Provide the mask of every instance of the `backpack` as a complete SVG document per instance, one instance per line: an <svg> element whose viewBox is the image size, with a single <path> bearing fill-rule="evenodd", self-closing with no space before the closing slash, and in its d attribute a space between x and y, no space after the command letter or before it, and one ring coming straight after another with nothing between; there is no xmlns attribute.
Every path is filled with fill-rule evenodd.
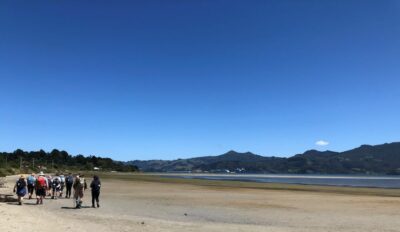
<svg viewBox="0 0 400 232"><path fill-rule="evenodd" d="M46 179L45 181L44 177L40 176L40 178L39 176L37 180L38 186L39 188L43 188L47 187L46 184Z"/></svg>
<svg viewBox="0 0 400 232"><path fill-rule="evenodd" d="M31 176L30 175L27 179L27 183L31 185L33 185L35 183L36 179L35 177Z"/></svg>
<svg viewBox="0 0 400 232"><path fill-rule="evenodd" d="M53 187L57 187L60 183L60 182L59 178L55 178L52 182L52 185Z"/></svg>
<svg viewBox="0 0 400 232"><path fill-rule="evenodd" d="M67 176L66 179L66 183L69 184L73 184L73 177L71 176Z"/></svg>
<svg viewBox="0 0 400 232"><path fill-rule="evenodd" d="M26 187L26 182L23 180L19 179L16 184L17 185L17 189L21 189Z"/></svg>

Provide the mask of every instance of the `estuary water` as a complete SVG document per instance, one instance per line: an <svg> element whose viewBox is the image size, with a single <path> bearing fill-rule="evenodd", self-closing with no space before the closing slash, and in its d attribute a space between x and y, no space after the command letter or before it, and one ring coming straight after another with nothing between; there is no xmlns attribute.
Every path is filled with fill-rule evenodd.
<svg viewBox="0 0 400 232"><path fill-rule="evenodd" d="M262 174L162 174L163 177L175 178L196 179L216 180L235 181L257 182L264 183L283 183L292 184L315 185L338 186L363 187L380 188L400 188L400 176L367 176L345 175L286 175L270 174L266 175Z"/></svg>

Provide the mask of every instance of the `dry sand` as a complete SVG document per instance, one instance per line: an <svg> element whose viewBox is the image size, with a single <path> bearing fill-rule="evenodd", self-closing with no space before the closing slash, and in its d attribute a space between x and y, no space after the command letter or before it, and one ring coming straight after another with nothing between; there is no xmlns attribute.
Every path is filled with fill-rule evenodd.
<svg viewBox="0 0 400 232"><path fill-rule="evenodd" d="M227 187L203 186L178 183L153 182L133 180L120 180L112 178L102 179L101 208L85 208L78 210L72 208L73 204L72 199L45 200L44 205L35 205L35 200L25 200L24 206L19 206L14 203L0 203L0 231L94 231L98 232L105 231L163 231L272 231L276 232L291 231L358 231L362 232L369 231L400 231L400 198L384 196L374 196L305 191L275 190ZM90 192L87 191L84 205L90 206ZM0 189L0 193L11 193L11 189Z"/></svg>

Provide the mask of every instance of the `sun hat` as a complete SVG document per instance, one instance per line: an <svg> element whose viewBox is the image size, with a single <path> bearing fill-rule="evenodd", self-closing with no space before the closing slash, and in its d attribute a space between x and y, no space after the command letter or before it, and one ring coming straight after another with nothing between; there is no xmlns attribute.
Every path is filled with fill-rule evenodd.
<svg viewBox="0 0 400 232"><path fill-rule="evenodd" d="M39 174L39 176L44 176L44 174L42 170Z"/></svg>

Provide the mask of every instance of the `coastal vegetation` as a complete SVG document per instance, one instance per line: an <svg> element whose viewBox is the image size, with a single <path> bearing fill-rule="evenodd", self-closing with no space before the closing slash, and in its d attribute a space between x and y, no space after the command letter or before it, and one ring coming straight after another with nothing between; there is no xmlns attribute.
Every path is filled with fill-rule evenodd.
<svg viewBox="0 0 400 232"><path fill-rule="evenodd" d="M25 151L18 149L13 152L0 152L0 176L24 172L25 173L43 171L50 172L75 171L91 171L95 170L104 171L108 171L131 172L138 171L137 167L133 165L111 159L92 155L88 156L81 155L81 154L74 156L65 151L54 149L50 152L45 152L44 150L34 151Z"/></svg>

